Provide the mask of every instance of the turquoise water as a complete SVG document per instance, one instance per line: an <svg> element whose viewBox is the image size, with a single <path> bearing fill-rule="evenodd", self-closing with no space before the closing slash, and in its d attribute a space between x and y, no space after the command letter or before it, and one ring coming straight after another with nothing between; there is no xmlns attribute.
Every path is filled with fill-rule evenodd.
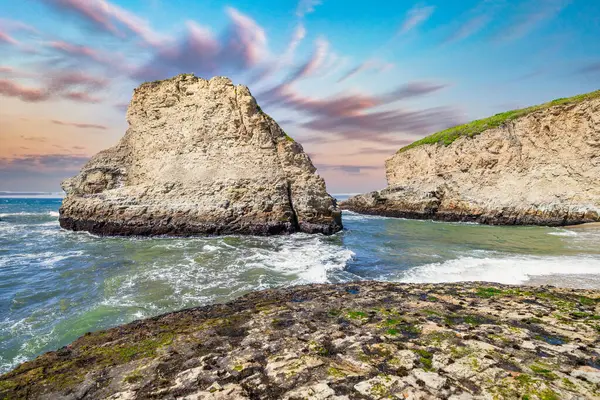
<svg viewBox="0 0 600 400"><path fill-rule="evenodd" d="M344 213L345 231L330 237L302 234L274 237L160 238L100 238L88 234L62 231L57 222L60 199L0 199L0 372L5 372L16 365L46 351L57 349L87 332L183 308L230 300L252 290L314 282L320 283L367 279L413 282L436 282L479 280L520 284L542 279L554 283L600 287L600 230L572 230L538 227L495 227L466 224L403 220Z"/></svg>

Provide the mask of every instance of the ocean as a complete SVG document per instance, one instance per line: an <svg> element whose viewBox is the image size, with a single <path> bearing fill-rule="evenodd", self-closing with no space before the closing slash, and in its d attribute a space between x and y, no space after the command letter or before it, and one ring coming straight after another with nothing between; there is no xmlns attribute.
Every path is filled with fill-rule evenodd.
<svg viewBox="0 0 600 400"><path fill-rule="evenodd" d="M570 229L539 227L500 227L471 224L407 220L367 216L343 212L344 231L332 236L300 234L272 237L148 238L101 238L89 234L64 231L58 225L59 198L0 198L0 374L44 352L60 348L85 333L184 308L227 301L254 290L309 283L341 282L366 279L405 282L489 281L510 284L553 284L559 286L600 288L600 229Z"/></svg>

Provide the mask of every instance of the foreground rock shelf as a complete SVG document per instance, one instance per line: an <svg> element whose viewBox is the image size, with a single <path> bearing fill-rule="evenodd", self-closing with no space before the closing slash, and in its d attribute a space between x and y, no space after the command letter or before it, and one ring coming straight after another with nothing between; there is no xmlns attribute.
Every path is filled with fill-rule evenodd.
<svg viewBox="0 0 600 400"><path fill-rule="evenodd" d="M563 399L600 398L600 292L542 287L516 287L491 284L461 284L421 285L363 282L354 284L314 285L252 293L231 303L185 310L86 335L59 351L45 354L0 377L0 398L138 399L145 398L226 399L375 399L388 398L411 399Z"/></svg>

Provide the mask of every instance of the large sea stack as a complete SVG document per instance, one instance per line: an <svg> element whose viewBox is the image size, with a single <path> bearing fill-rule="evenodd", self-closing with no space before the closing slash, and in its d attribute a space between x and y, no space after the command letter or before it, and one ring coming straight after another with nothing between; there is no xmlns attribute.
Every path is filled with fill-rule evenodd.
<svg viewBox="0 0 600 400"><path fill-rule="evenodd" d="M547 104L509 112L437 133L399 150L386 164L388 187L383 190L353 197L342 204L342 208L362 213L395 217L457 221L470 221L489 224L522 225L526 224L558 226L600 221L600 91L567 99L559 99Z"/></svg>
<svg viewBox="0 0 600 400"><path fill-rule="evenodd" d="M66 195L60 210L60 223L63 228L106 235L277 234L299 232L333 234L341 229L341 217L334 200L326 191L324 180L316 174L316 170L302 146L289 137L257 104L247 87L234 84L223 76L206 80L190 75L180 75L170 79L143 84L135 90L127 112L129 129L117 145L94 156L76 177L65 180L62 185Z"/></svg>

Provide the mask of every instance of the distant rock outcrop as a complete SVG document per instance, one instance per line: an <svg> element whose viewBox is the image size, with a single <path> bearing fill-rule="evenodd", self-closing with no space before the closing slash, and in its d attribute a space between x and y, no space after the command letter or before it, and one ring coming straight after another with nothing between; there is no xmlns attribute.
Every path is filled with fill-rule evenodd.
<svg viewBox="0 0 600 400"><path fill-rule="evenodd" d="M325 184L301 146L284 133L275 121L263 112L246 86L234 86L229 79L222 77L206 80L190 75L180 75L171 79L143 84L135 90L127 115L129 130L117 145L94 156L83 168L80 174L62 183L66 196L60 211L60 223L63 228L109 235L275 234L301 232L333 234L341 229L341 217L334 200L326 191Z"/></svg>
<svg viewBox="0 0 600 400"><path fill-rule="evenodd" d="M560 99L548 104L510 112L438 133L401 150L386 162L388 187L383 190L353 197L341 204L341 208L367 214L448 221L471 221L490 224L566 225L600 221L600 91L567 99Z"/></svg>

